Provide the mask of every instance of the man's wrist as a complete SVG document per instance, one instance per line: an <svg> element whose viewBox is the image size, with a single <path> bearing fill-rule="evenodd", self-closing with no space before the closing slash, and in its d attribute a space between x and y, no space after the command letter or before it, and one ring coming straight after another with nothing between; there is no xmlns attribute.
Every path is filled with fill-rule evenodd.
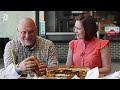
<svg viewBox="0 0 120 90"><path fill-rule="evenodd" d="M19 67L17 63L15 70L20 76L22 72Z"/></svg>

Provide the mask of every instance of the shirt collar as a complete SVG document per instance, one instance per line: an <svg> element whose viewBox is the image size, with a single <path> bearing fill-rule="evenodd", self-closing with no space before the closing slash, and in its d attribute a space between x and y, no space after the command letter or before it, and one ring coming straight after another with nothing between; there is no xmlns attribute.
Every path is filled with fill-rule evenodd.
<svg viewBox="0 0 120 90"><path fill-rule="evenodd" d="M19 38L19 40L23 47L28 48L30 50L31 50L35 49L37 42L37 38L36 36L36 41L33 47L29 48L23 44L20 40Z"/></svg>
<svg viewBox="0 0 120 90"><path fill-rule="evenodd" d="M80 41L86 44L88 44L90 42L94 41L96 37L93 37L91 40L87 41L86 41L83 39L77 39Z"/></svg>

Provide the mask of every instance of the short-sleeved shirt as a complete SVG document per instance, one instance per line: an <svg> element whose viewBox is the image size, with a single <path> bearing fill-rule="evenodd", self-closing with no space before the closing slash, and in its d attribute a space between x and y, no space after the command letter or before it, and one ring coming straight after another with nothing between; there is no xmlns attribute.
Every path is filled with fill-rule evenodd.
<svg viewBox="0 0 120 90"><path fill-rule="evenodd" d="M35 43L34 47L30 48L30 49L26 47L22 44L18 38L14 40L9 41L6 45L5 47L4 54L4 63L5 67L6 67L12 63L13 59L12 55L11 50L13 51L14 57L16 64L17 64L24 60L25 58L35 55L38 59L39 60L45 63L49 66L54 66L58 65L58 58L55 46L54 46L53 42L44 38L40 37L37 36L36 39L36 45Z"/></svg>
<svg viewBox="0 0 120 90"><path fill-rule="evenodd" d="M95 67L100 67L98 68L102 67L102 63L100 49L101 49L107 45L109 45L109 40L104 40L94 37L93 39L89 41L85 41L82 39L77 40L73 40L69 42L69 48L71 48L73 57L73 64L76 66L86 66L91 68L91 69Z"/></svg>

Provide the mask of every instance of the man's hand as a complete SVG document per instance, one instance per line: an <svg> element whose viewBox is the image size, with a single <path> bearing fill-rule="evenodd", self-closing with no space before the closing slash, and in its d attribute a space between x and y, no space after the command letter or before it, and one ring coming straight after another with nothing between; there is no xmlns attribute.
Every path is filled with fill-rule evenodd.
<svg viewBox="0 0 120 90"><path fill-rule="evenodd" d="M45 75L46 74L46 70L47 66L45 63L40 63L38 67L40 74L41 75Z"/></svg>
<svg viewBox="0 0 120 90"><path fill-rule="evenodd" d="M32 56L30 57L29 57L23 60L18 66L21 71L25 71L34 70L37 66L36 62L33 60L33 56Z"/></svg>

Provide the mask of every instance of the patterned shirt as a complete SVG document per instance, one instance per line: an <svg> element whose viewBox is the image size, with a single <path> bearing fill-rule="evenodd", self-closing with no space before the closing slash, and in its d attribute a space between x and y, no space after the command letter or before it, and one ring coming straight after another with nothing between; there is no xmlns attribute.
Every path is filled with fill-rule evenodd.
<svg viewBox="0 0 120 90"><path fill-rule="evenodd" d="M26 58L30 56L35 55L38 59L39 60L42 62L46 63L48 66L54 66L58 65L58 58L56 50L54 45L53 42L44 38L40 37L37 36L36 43L34 46L35 47L33 47L29 49L29 48L24 46L20 41L19 39L12 40L7 43L4 51L4 63L5 67L6 67L12 63L13 59L11 50L13 50L13 52L16 65L17 64L24 60Z"/></svg>

